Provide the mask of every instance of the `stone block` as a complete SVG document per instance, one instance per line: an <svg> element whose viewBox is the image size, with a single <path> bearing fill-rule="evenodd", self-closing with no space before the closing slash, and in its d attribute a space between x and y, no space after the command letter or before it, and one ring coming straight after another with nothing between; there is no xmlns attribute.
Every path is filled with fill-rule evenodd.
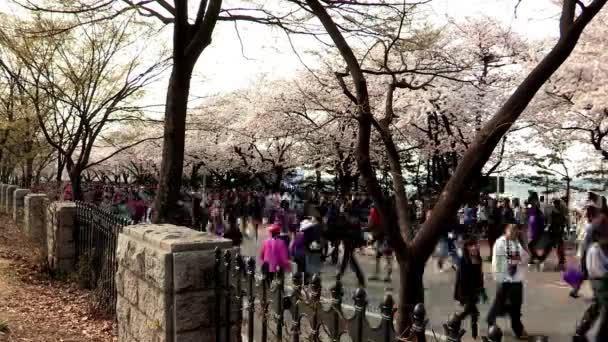
<svg viewBox="0 0 608 342"><path fill-rule="evenodd" d="M28 189L18 189L14 192L12 216L14 221L19 224L23 223L24 207L24 202L25 196L31 191Z"/></svg>
<svg viewBox="0 0 608 342"><path fill-rule="evenodd" d="M173 254L174 284L174 288L175 292L190 291L195 291L214 288L215 281L214 277L215 253L211 250L199 251L181 252Z"/></svg>
<svg viewBox="0 0 608 342"><path fill-rule="evenodd" d="M123 296L124 294L124 274L126 270L123 266L119 265L118 264L117 270L114 277L116 286L117 292L119 296Z"/></svg>
<svg viewBox="0 0 608 342"><path fill-rule="evenodd" d="M141 243L129 243L123 263L130 271L134 273L138 276L144 276L145 266L145 245Z"/></svg>
<svg viewBox="0 0 608 342"><path fill-rule="evenodd" d="M137 275L133 273L126 269L123 274L123 284L124 282L123 288L124 296L132 305L137 307L138 303L138 279Z"/></svg>
<svg viewBox="0 0 608 342"><path fill-rule="evenodd" d="M188 228L164 224L166 225L141 225L125 227L123 231L126 235L146 242L155 247L171 252L199 250L206 250L218 248L228 248L232 245L230 240L222 238L210 233L196 231Z"/></svg>
<svg viewBox="0 0 608 342"><path fill-rule="evenodd" d="M190 292L175 295L175 314L174 318L175 324L174 328L176 333L198 329L211 326L215 303L215 291L198 291L196 292Z"/></svg>
<svg viewBox="0 0 608 342"><path fill-rule="evenodd" d="M4 212L8 214L12 214L12 209L14 192L19 188L16 186L11 185L6 188L5 195L6 196L4 204Z"/></svg>
<svg viewBox="0 0 608 342"><path fill-rule="evenodd" d="M181 332L177 333L175 337L175 341L184 342L190 342L211 341L215 341L215 334L213 334L213 338L212 338L206 334L203 330L194 330L196 331Z"/></svg>
<svg viewBox="0 0 608 342"><path fill-rule="evenodd" d="M75 249L76 245L74 239L74 226L76 211L76 205L72 202L52 202L47 211L46 228L47 234L47 253L49 261L54 260L55 262L53 267L60 267L57 271L68 273L74 271L76 254Z"/></svg>
<svg viewBox="0 0 608 342"><path fill-rule="evenodd" d="M6 189L9 186L6 184L0 184L0 212L4 212L5 205Z"/></svg>
<svg viewBox="0 0 608 342"><path fill-rule="evenodd" d="M130 322L130 314L131 306L129 302L121 295L120 294L117 296L116 313L117 321L120 322Z"/></svg>
<svg viewBox="0 0 608 342"><path fill-rule="evenodd" d="M49 198L44 194L27 194L24 199L24 232L30 239L45 247L46 235L45 227L46 221L46 200Z"/></svg>
<svg viewBox="0 0 608 342"><path fill-rule="evenodd" d="M130 311L130 330L133 336L135 336L139 341L162 342L167 341L163 337L161 340L161 336L164 335L159 323L149 318L144 314L138 310L133 307Z"/></svg>
<svg viewBox="0 0 608 342"><path fill-rule="evenodd" d="M144 250L144 269L145 279L152 285L163 292L168 292L173 289L172 272L173 274L172 253L146 246Z"/></svg>
<svg viewBox="0 0 608 342"><path fill-rule="evenodd" d="M167 296L162 292L153 286L149 285L146 281L139 279L138 284L138 307L148 318L159 323L162 330L166 332L167 322L170 318L167 314L171 312L168 309Z"/></svg>

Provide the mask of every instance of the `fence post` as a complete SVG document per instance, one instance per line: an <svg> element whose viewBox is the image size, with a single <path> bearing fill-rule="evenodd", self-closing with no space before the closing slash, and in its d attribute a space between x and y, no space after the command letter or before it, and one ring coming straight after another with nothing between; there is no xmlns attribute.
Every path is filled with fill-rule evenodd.
<svg viewBox="0 0 608 342"><path fill-rule="evenodd" d="M355 313L354 320L355 322L353 331L351 335L353 342L360 342L364 341L363 334L364 321L366 320L367 296L366 291L362 288L357 288L353 297L354 301Z"/></svg>
<svg viewBox="0 0 608 342"><path fill-rule="evenodd" d="M393 298L391 294L387 294L382 305L382 317L384 333L384 339L383 337L384 342L391 342L394 338L393 316L394 312L394 302Z"/></svg>
<svg viewBox="0 0 608 342"><path fill-rule="evenodd" d="M290 299L292 300L289 303L292 315L293 324L292 329L293 342L300 342L301 325L301 321L300 306L298 302L302 297L302 288L304 275L303 271L294 273L292 278L293 284L293 293Z"/></svg>
<svg viewBox="0 0 608 342"><path fill-rule="evenodd" d="M10 186L6 187L5 197L3 209L6 214L12 215L12 209L14 192L16 191L18 187L13 185L8 185Z"/></svg>
<svg viewBox="0 0 608 342"><path fill-rule="evenodd" d="M322 281L320 275L318 274L314 274L311 280L312 296L312 303L314 311L312 321L311 323L312 327L312 335L310 338L311 341L316 342L320 340L320 321L319 323L320 310L322 310L321 304L322 288Z"/></svg>
<svg viewBox="0 0 608 342"><path fill-rule="evenodd" d="M10 185L6 184L0 184L0 212L4 212L5 204L6 192L6 188Z"/></svg>
<svg viewBox="0 0 608 342"><path fill-rule="evenodd" d="M47 249L47 254L49 265L51 269L62 274L67 274L74 271L76 262L76 245L74 235L76 228L76 204L73 202L52 202L47 213L46 227Z"/></svg>
<svg viewBox="0 0 608 342"><path fill-rule="evenodd" d="M12 208L13 208L12 213L13 220L19 225L23 224L24 210L24 202L25 196L31 191L28 189L17 189L14 193Z"/></svg>
<svg viewBox="0 0 608 342"><path fill-rule="evenodd" d="M461 342L462 338L465 334L465 330L461 328L462 326L462 320L456 315L450 315L447 322L443 324L444 329L447 337L447 342Z"/></svg>
<svg viewBox="0 0 608 342"><path fill-rule="evenodd" d="M254 324L255 302L255 275L256 265L255 258L250 257L247 262L248 302L248 342L254 342Z"/></svg>
<svg viewBox="0 0 608 342"><path fill-rule="evenodd" d="M170 225L137 225L125 227L118 238L117 255L118 270L116 274L118 334L118 342L137 341L179 342L188 341L214 341L217 335L216 324L219 318L214 312L218 278L214 276L216 263L214 251L216 247L224 250L231 248L231 241L187 228Z"/></svg>
<svg viewBox="0 0 608 342"><path fill-rule="evenodd" d="M333 288L331 289L332 301L331 305L332 309L332 324L331 322L332 341L337 342L340 340L340 321L342 318L342 298L344 294L343 286L341 280L338 278Z"/></svg>
<svg viewBox="0 0 608 342"><path fill-rule="evenodd" d="M26 236L37 243L46 250L47 246L46 245L46 205L48 198L45 194L27 194L24 199L24 227L23 229Z"/></svg>

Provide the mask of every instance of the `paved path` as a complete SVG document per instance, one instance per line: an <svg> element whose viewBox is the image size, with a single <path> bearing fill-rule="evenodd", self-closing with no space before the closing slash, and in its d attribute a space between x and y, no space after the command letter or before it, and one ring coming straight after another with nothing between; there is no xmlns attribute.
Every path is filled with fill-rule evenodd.
<svg viewBox="0 0 608 342"><path fill-rule="evenodd" d="M549 336L551 342L571 341L571 337L577 321L581 316L590 301L590 292L588 288L583 289L581 298L573 299L568 296L569 288L561 279L559 272L548 271L557 261L553 254L546 263L545 272L527 272L524 293L523 321L528 331L532 335L538 334ZM434 260L430 260L424 276L425 294L425 303L430 321L430 328L439 334L445 333L441 326L449 314L459 309L458 305L453 299L454 271L439 272L435 264ZM386 293L391 292L396 298L398 293L391 291L399 287L398 277L394 277L393 282L389 284L377 281L368 282L367 288L370 316L371 321L379 317L379 307ZM356 286L356 279L352 271L348 270L343 279L346 291L345 300L345 305L352 305L352 294ZM323 287L329 288L335 280L336 267L332 265L324 265L322 272ZM373 257L359 254L358 259L366 275L371 275L374 265ZM241 250L244 255L257 255L259 244L251 240L245 240ZM510 324L506 318L499 319L498 323L505 333L505 341L515 341L509 328ZM490 274L486 274L486 287L491 301L494 295L495 284ZM489 308L489 304L481 304L479 308L482 314L481 321L485 321L485 316ZM568 250L568 261L574 262L574 250ZM486 244L482 244L482 255L488 255L489 249ZM489 270L492 266L485 262L484 269ZM486 330L485 324L481 324L482 333ZM466 322L464 328L469 331L468 322Z"/></svg>

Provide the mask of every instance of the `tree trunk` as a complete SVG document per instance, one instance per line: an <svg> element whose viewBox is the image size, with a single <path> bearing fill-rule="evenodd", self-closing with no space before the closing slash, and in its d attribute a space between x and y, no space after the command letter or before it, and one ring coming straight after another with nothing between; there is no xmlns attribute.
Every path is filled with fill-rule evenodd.
<svg viewBox="0 0 608 342"><path fill-rule="evenodd" d="M26 159L26 163L24 173L23 186L26 188L30 188L32 184L33 176L33 168L34 158L28 156Z"/></svg>
<svg viewBox="0 0 608 342"><path fill-rule="evenodd" d="M57 169L56 180L58 184L61 184L63 172L65 167L65 163L62 160L61 154L57 159Z"/></svg>
<svg viewBox="0 0 608 342"><path fill-rule="evenodd" d="M412 313L415 306L420 303L424 303L424 288L423 283L424 267L424 263L420 264L415 261L417 260L413 255L403 259L398 257L400 286L399 291L399 304L398 313L397 332L405 332L412 325Z"/></svg>
<svg viewBox="0 0 608 342"><path fill-rule="evenodd" d="M318 192L322 191L322 187L321 172L320 170L316 170L315 173L316 178L315 179L316 184L316 188Z"/></svg>
<svg viewBox="0 0 608 342"><path fill-rule="evenodd" d="M351 174L347 172L343 173L342 172L341 178L340 176L338 180L339 186L339 191L341 195L345 195L351 192L353 183L353 178Z"/></svg>
<svg viewBox="0 0 608 342"><path fill-rule="evenodd" d="M72 200L75 201L79 201L83 200L82 183L82 171L77 168L75 168L70 171L69 175L71 183L72 189Z"/></svg>
<svg viewBox="0 0 608 342"><path fill-rule="evenodd" d="M276 167L275 170L275 174L276 178L274 183L273 184L273 190L278 191L282 190L281 189L281 185L284 175L284 168L282 167Z"/></svg>
<svg viewBox="0 0 608 342"><path fill-rule="evenodd" d="M566 203L566 208L569 209L570 201L571 182L571 180L568 176L566 179L566 198L565 205Z"/></svg>
<svg viewBox="0 0 608 342"><path fill-rule="evenodd" d="M179 198L182 178L185 142L185 129L188 99L193 65L189 65L183 61L175 60L168 86L166 102L163 149L162 156L162 162L157 193L155 198L154 209L154 223L174 223L177 218L171 215L178 212L177 205Z"/></svg>

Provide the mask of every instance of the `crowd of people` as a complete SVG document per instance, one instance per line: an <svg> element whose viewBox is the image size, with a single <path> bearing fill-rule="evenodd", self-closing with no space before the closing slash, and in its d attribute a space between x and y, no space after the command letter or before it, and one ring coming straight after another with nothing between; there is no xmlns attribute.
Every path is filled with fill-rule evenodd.
<svg viewBox="0 0 608 342"><path fill-rule="evenodd" d="M442 272L449 256L452 260L452 267L455 271L454 297L464 308L456 315L460 320L470 316L472 336L477 338L480 313L477 304L488 299L484 284L484 271L479 242L481 238L487 239L491 252L488 257L497 288L485 321L492 326L498 316L509 315L513 331L518 338L527 339L527 334L521 319L523 301L525 266L532 270L541 270L547 258L554 249L557 255L558 266L567 282L573 286L570 296L576 298L584 280L589 279L594 292L594 302L586 312L584 322L594 322L602 316L597 340L608 340L608 273L608 211L606 200L592 193L582 210L570 213L566 198L554 198L549 205L542 196L533 193L522 203L518 198L497 200L485 196L475 203L466 203L446 225L446 234L438 244L437 265ZM309 282L313 274L320 272L323 263L336 264L338 277L343 277L347 267L351 267L360 286L366 286L366 281L380 281L391 282L393 253L385 236L370 233L381 231L374 226L382 226L384 221L366 194L339 196L331 193L234 190L212 190L204 193L190 193L187 219L188 225L197 230L210 232L232 240L236 247L245 239L260 240L259 257L261 266L271 280L279 272L293 272L292 263L304 276L304 281ZM152 204L153 192L139 187L103 187L90 189L86 192L88 199L129 217L136 223L149 222L153 208ZM373 274L366 278L356 258L355 250L370 245L374 247L376 264ZM571 222L576 222L576 238L580 265L566 265L564 239L569 235ZM421 224L432 211L415 201L414 221ZM583 324L579 330L589 329Z"/></svg>

